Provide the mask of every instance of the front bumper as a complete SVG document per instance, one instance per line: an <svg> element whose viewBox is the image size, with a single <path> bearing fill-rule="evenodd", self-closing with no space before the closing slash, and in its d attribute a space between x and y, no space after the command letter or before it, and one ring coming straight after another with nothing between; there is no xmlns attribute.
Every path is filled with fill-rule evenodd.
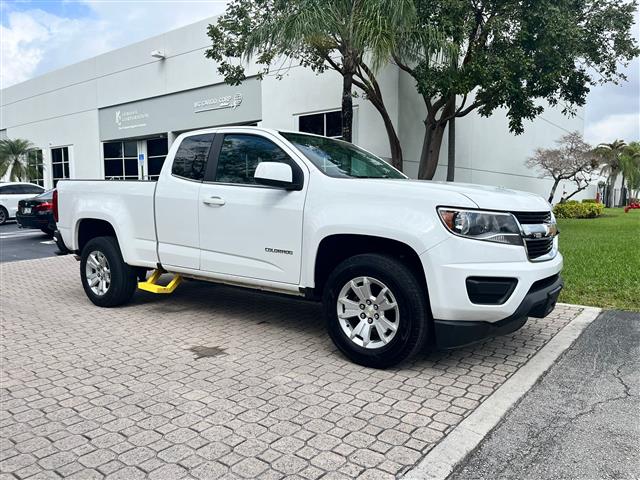
<svg viewBox="0 0 640 480"><path fill-rule="evenodd" d="M459 347L473 343L483 339L514 332L523 326L529 317L544 318L554 309L563 284L562 278L557 274L534 283L514 313L506 318L495 322L479 321L434 320L435 341L438 347L443 348Z"/></svg>
<svg viewBox="0 0 640 480"><path fill-rule="evenodd" d="M555 257L547 261L535 262L529 261L524 248L520 246L513 246L467 239L453 236L423 253L420 258L425 273L432 316L440 320L498 322L512 316L524 301L525 297L536 282L559 274L563 265L562 255L558 253ZM472 303L467 288L467 280L474 277L515 279L517 283L506 299L493 303Z"/></svg>

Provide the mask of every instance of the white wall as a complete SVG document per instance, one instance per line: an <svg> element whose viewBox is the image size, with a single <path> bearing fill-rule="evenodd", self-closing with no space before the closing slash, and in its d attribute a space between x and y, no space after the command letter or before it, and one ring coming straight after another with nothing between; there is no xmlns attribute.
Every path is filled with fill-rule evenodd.
<svg viewBox="0 0 640 480"><path fill-rule="evenodd" d="M97 110L85 112L33 123L9 129L11 138L26 138L43 151L44 177L46 187L52 187L51 148L63 146L69 146L70 168L70 178L89 178L93 179L102 178L101 158L100 151L101 145L98 140L98 119Z"/></svg>

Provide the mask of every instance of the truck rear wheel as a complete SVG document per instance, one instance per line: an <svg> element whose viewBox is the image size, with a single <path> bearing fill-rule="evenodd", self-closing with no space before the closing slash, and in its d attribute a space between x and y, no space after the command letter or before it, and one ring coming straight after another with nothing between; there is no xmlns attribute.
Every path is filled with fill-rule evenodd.
<svg viewBox="0 0 640 480"><path fill-rule="evenodd" d="M338 349L355 363L374 368L387 368L406 360L422 349L426 342L429 329L429 316L427 306L427 294L415 276L404 264L392 257L374 254L361 254L346 260L337 266L328 279L323 296L323 303L328 332Z"/></svg>
<svg viewBox="0 0 640 480"><path fill-rule="evenodd" d="M96 305L102 307L114 307L127 303L132 297L137 287L137 277L136 270L125 263L115 237L105 237L93 238L86 244L81 253L80 272L82 285L87 296Z"/></svg>

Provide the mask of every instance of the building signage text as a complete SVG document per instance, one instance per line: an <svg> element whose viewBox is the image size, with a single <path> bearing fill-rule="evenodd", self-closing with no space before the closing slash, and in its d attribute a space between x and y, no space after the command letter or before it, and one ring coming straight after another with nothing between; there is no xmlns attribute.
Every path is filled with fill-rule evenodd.
<svg viewBox="0 0 640 480"><path fill-rule="evenodd" d="M125 111L121 110L115 110L115 122L118 127L118 130L130 129L147 126L146 121L149 117L149 113L139 112L138 109Z"/></svg>
<svg viewBox="0 0 640 480"><path fill-rule="evenodd" d="M232 95L228 95L204 99L193 102L194 113L212 110L228 108L234 110L243 102L243 94L238 92Z"/></svg>

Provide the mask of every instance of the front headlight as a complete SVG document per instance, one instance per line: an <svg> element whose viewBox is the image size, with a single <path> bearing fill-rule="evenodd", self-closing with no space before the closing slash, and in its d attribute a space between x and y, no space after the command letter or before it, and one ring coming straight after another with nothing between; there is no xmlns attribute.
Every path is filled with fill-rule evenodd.
<svg viewBox="0 0 640 480"><path fill-rule="evenodd" d="M512 245L523 245L523 241L518 223L514 216L510 213L494 212L474 210L467 210L445 207L439 207L438 213L445 227L453 234L467 238Z"/></svg>

